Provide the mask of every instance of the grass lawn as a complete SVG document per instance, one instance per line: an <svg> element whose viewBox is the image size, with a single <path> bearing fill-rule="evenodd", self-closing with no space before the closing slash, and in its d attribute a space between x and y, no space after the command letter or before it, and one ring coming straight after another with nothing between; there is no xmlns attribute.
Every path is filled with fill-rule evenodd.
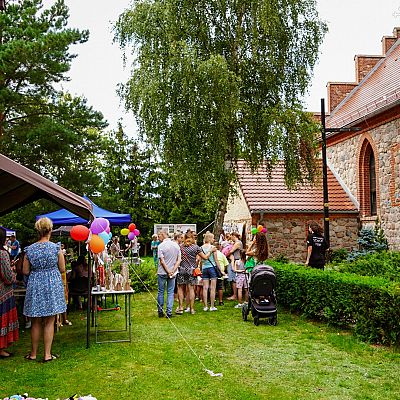
<svg viewBox="0 0 400 400"><path fill-rule="evenodd" d="M400 354L389 348L372 346L355 340L350 333L308 321L280 310L278 326L272 327L262 321L259 327L254 326L251 319L246 323L241 320L241 312L228 302L215 313L203 312L200 304L196 303L197 315L176 316L170 320L158 318L154 301L149 294L137 294L133 299L133 343L92 344L90 349L86 350L85 313L74 312L69 315L74 326L63 327L56 336L53 351L61 354L61 358L51 363L32 362L22 359L29 349L29 332L21 332L21 339L12 349L16 355L10 360L0 360L0 398L13 394L27 392L34 397L65 398L75 393L91 394L99 399L206 399L210 398L231 399L360 399L400 399ZM100 324L104 327L108 324L123 325L123 311L101 313ZM172 321L209 370L223 373L223 377L212 377L205 373L201 364L174 327Z"/></svg>

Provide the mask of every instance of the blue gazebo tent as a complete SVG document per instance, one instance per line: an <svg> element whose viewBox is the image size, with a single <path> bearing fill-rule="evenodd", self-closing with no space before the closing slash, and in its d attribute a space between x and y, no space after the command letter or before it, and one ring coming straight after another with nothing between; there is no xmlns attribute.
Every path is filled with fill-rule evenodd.
<svg viewBox="0 0 400 400"><path fill-rule="evenodd" d="M6 236L8 237L14 235L16 235L16 231L5 227L4 226L0 226L0 228L4 229L6 232Z"/></svg>
<svg viewBox="0 0 400 400"><path fill-rule="evenodd" d="M66 225L87 224L89 221L82 218L65 209L61 209L47 214L36 216L36 219L47 217L52 220L54 225ZM121 214L109 211L101 208L91 201L86 195L82 197L93 206L93 215L97 218L105 218L109 221L111 225L122 225L131 223L131 218L130 214Z"/></svg>

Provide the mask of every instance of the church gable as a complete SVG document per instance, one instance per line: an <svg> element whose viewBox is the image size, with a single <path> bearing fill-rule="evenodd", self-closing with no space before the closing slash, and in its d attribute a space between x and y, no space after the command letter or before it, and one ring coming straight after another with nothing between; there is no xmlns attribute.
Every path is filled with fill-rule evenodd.
<svg viewBox="0 0 400 400"><path fill-rule="evenodd" d="M332 104L336 103L327 119L327 126L331 128L358 127L359 132L337 132L329 134L327 138L327 159L360 204L360 221L362 226L373 226L378 217L381 222L392 249L400 249L400 88L400 28L394 28L393 36L382 38L383 54L380 56L356 56L356 82L349 85L355 85L352 90L350 86L340 91L340 86L328 85L328 97L339 94L343 95L342 99L335 98Z"/></svg>

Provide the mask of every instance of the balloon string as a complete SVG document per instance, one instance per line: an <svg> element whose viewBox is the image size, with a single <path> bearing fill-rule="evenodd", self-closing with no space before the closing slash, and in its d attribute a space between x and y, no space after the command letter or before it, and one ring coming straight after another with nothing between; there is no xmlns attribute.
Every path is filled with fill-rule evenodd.
<svg viewBox="0 0 400 400"><path fill-rule="evenodd" d="M197 359L205 372L207 372L210 376L217 377L221 377L224 375L221 373L215 373L212 371L206 368L206 366L192 347L183 335L179 329L173 322L170 317L167 316L168 319L177 332ZM132 263L133 271L136 276L140 281L152 298L157 304L159 308L161 306L160 305L157 300L151 292L147 286L142 280L136 271Z"/></svg>

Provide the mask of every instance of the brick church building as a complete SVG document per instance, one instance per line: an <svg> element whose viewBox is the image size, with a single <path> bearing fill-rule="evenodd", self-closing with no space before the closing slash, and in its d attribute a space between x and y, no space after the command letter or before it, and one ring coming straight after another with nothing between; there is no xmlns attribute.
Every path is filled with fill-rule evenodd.
<svg viewBox="0 0 400 400"><path fill-rule="evenodd" d="M400 28L394 28L393 35L382 37L382 55L355 55L355 82L329 82L327 86L328 94L328 114L326 122L327 127L338 128L358 127L360 131L330 133L327 137L328 179L331 217L330 222L331 248L357 248L357 233L362 226L374 226L376 219L380 220L391 250L400 250ZM305 186L295 191L289 191L284 184L282 167L278 165L270 182L264 173L252 174L244 163L238 163L238 195L230 199L225 220L225 228L235 230L245 227L248 233L252 226L262 223L267 227L272 256L283 255L294 261L304 262L306 255L305 239L307 232L307 220L319 220L323 225L323 207L322 184L315 187Z"/></svg>

